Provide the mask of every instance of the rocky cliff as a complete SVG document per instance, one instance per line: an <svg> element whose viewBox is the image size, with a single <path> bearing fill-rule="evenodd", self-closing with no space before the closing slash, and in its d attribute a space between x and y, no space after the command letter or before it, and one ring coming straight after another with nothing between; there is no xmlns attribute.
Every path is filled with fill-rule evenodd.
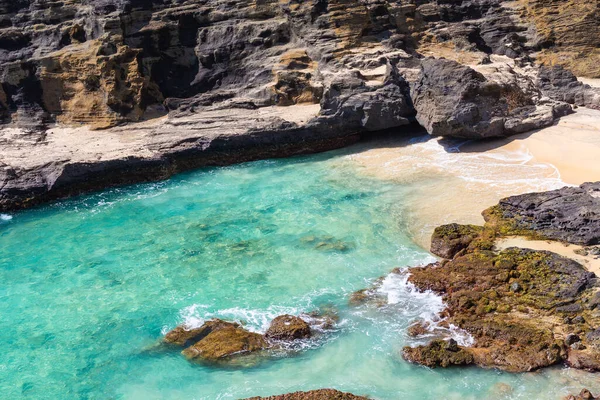
<svg viewBox="0 0 600 400"><path fill-rule="evenodd" d="M109 185L161 178L186 168L328 149L345 145L368 132L401 127L416 120L433 135L475 138L505 136L545 126L571 110L567 103L600 108L600 93L554 65L575 66L577 74L597 76L597 9L583 1L419 0L75 0L16 0L0 2L0 119L5 127L0 130L0 209L20 208L49 199Z"/></svg>

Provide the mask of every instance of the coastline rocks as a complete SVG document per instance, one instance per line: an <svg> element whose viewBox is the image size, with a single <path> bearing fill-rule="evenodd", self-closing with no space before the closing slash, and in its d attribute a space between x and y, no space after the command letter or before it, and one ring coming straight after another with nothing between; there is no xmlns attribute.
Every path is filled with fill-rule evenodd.
<svg viewBox="0 0 600 400"><path fill-rule="evenodd" d="M299 339L305 339L311 337L311 328L304 320L298 317L289 315L284 315L274 318L264 336L269 339L289 341Z"/></svg>
<svg viewBox="0 0 600 400"><path fill-rule="evenodd" d="M536 93L525 93L519 85L489 80L482 74L471 68L450 60L429 58L421 61L421 70L418 80L412 87L411 94L419 123L433 136L454 137L472 139L481 139L506 136L548 126L553 123L554 119L570 112L570 106L557 102L535 102Z"/></svg>
<svg viewBox="0 0 600 400"><path fill-rule="evenodd" d="M584 315L586 321L600 321L592 312L586 301L599 290L594 275L575 262L552 253L513 248L497 253L477 250L454 258L440 265L434 264L421 268L413 268L409 279L420 291L431 290L443 296L448 308L443 313L448 316L446 323L453 324L469 333L474 338L474 345L463 350L471 355L474 364L484 367L493 367L515 372L533 370L555 364L567 359L567 354L573 351L564 346L563 332L574 333L580 330L589 331L589 324L571 325L565 323L561 307L575 304L579 306L576 315ZM445 364L444 353L435 359L436 351L444 348L437 344L432 348L420 347L418 351L406 348L404 353L410 361L433 363L437 359L441 360L437 365ZM511 285L518 281L523 290L516 292L511 289ZM595 355L597 351L589 349L583 351L587 355ZM591 342L587 339L583 339L586 345Z"/></svg>
<svg viewBox="0 0 600 400"><path fill-rule="evenodd" d="M431 253L440 257L448 259L452 258L460 251L467 248L482 232L484 228L473 225L462 225L454 223L441 226L435 229L431 239Z"/></svg>
<svg viewBox="0 0 600 400"><path fill-rule="evenodd" d="M500 200L499 204L483 212L487 224L494 227L503 235L522 235L536 238L557 240L569 243L590 246L600 244L600 182L582 184L580 187L567 187L549 192L524 194L507 198Z"/></svg>
<svg viewBox="0 0 600 400"><path fill-rule="evenodd" d="M303 392L296 392L287 394L264 397L255 397L244 399L247 400L368 400L368 397L359 396L348 393L341 392L333 389L322 389Z"/></svg>

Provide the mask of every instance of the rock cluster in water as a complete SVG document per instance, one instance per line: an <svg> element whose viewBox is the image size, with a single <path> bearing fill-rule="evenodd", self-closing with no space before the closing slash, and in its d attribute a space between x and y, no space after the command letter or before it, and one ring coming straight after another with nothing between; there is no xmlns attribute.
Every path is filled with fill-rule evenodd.
<svg viewBox="0 0 600 400"><path fill-rule="evenodd" d="M0 211L23 208L61 197L115 185L160 179L190 168L327 150L347 145L370 132L394 128L400 133L416 120L433 135L478 138L505 136L545 126L571 110L569 104L600 108L600 91L581 83L559 63L586 76L599 76L597 11L588 0L569 0L508 2L501 0L440 1L322 0L234 0L138 0L62 1L21 0L0 5L0 121ZM536 56L548 66L541 68Z"/></svg>
<svg viewBox="0 0 600 400"><path fill-rule="evenodd" d="M368 400L368 397L359 396L348 393L346 393L331 389L320 389L306 392L296 392L287 394L264 397L253 397L245 400Z"/></svg>
<svg viewBox="0 0 600 400"><path fill-rule="evenodd" d="M487 221L484 227L466 226L452 224L436 228L432 240L432 252L444 258L443 261L410 270L409 282L422 291L432 291L443 296L447 308L442 313L442 326L460 328L472 337L473 345L461 346L444 332L419 320L408 329L411 336L439 336L426 345L404 348L403 355L407 360L430 367L442 367L472 364L515 372L530 371L560 363L579 369L600 370L600 284L596 275L573 260L550 252L515 247L497 251L494 246L496 239L503 236L516 234L560 240L567 243L595 243L599 232L596 215L600 215L600 205L597 195L600 183L589 183L577 188L567 187L556 191L528 194L501 200L500 204L484 212ZM377 290L369 289L353 295L353 301L377 302ZM407 273L396 269L393 273Z"/></svg>
<svg viewBox="0 0 600 400"><path fill-rule="evenodd" d="M238 323L215 319L209 320L199 327L192 328L182 325L178 326L166 334L162 341L166 344L183 348L182 353L187 359L215 363L223 363L234 362L239 358L250 355L257 354L265 350L275 350L299 340L311 339L317 331L330 330L337 320L334 315L323 315L316 313L306 315L306 319L288 314L279 316L272 320L270 326L264 334L249 331Z"/></svg>

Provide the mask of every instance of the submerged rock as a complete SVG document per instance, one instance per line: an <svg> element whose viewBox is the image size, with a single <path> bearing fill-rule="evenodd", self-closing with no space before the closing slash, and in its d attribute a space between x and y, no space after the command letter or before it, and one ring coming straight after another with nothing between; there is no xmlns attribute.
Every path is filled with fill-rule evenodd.
<svg viewBox="0 0 600 400"><path fill-rule="evenodd" d="M304 392L296 392L287 394L264 397L253 397L244 400L368 400L368 397L359 396L348 393L341 392L333 389L319 389L321 390L316 390Z"/></svg>
<svg viewBox="0 0 600 400"><path fill-rule="evenodd" d="M270 326L264 336L269 339L282 340L288 340L305 339L311 337L311 328L304 320L298 317L289 315L284 315L277 317L271 322Z"/></svg>

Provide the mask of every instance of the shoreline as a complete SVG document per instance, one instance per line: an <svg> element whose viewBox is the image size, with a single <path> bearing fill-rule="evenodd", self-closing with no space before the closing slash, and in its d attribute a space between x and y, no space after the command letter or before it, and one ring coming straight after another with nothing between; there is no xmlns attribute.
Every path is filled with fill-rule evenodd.
<svg viewBox="0 0 600 400"><path fill-rule="evenodd" d="M483 219L480 212L496 204L503 198L524 193L546 191L586 182L600 180L600 163L595 162L600 150L600 111L583 108L578 108L575 113L562 118L554 125L540 130L503 139L488 141L467 141L440 139L424 136L400 139L382 139L378 146L363 145L356 153L348 156L349 160L359 166L360 173L380 179L398 182L408 185L410 189L404 201L408 229L416 243L424 249L429 250L431 234L436 227L450 223L483 225Z"/></svg>

